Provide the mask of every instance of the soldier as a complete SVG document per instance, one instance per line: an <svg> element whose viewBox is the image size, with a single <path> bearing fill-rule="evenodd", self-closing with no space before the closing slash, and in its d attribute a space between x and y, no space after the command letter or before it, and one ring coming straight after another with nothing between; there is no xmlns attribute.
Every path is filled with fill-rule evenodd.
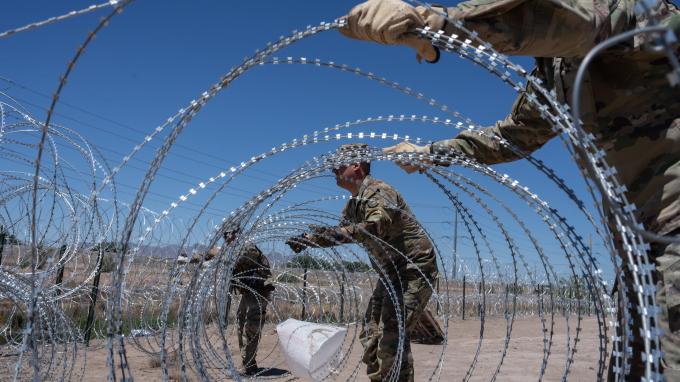
<svg viewBox="0 0 680 382"><path fill-rule="evenodd" d="M252 375L258 372L256 356L262 329L265 320L267 304L274 287L264 281L271 277L270 265L268 259L256 245L251 243L246 243L234 267L232 283L234 289L241 294L241 300L238 307L237 314L239 341L239 347L246 376Z"/></svg>
<svg viewBox="0 0 680 382"><path fill-rule="evenodd" d="M245 375L255 375L259 370L256 359L256 355L266 315L266 308L271 293L275 288L266 281L271 277L270 263L268 259L256 245L250 242L246 242L237 259L232 271L231 290L240 294L241 298L237 311L238 341ZM227 244L233 243L239 230L233 230L224 232L224 239ZM206 261L212 260L219 252L219 248L212 248L205 257Z"/></svg>
<svg viewBox="0 0 680 382"><path fill-rule="evenodd" d="M654 37L647 34L640 34L628 41L606 50L596 58L587 71L580 104L583 127L595 136L596 144L606 151L606 161L618 170L619 181L627 186L627 198L637 206L637 217L647 230L667 236L680 234L680 89L669 86L667 74L672 70L665 52L647 48ZM540 79L549 90L553 90L561 103L569 103L578 66L585 55L598 43L619 33L648 25L648 16L634 13L635 0L496 0L470 0L451 8L433 7L455 20L460 20L501 53L512 55L528 55L537 57L532 74ZM349 37L386 44L400 44L415 48L418 59L424 58L429 62L437 62L440 53L426 40L418 39L411 33L415 28L424 26L465 37L465 33L457 29L442 16L424 7L412 7L398 0L370 0L353 8L347 16L348 26L340 31ZM680 381L680 245L654 243L649 256L656 264L657 302L661 309L658 318L663 334L661 338L662 366L667 381ZM518 96L509 115L483 132L504 138L526 154L536 150L557 134L529 100L535 90L530 86ZM486 165L519 160L523 155L500 145L497 141L473 132L463 132L454 138L422 147L405 142L385 149L387 153L410 152L444 154L458 151ZM630 328L634 343L629 379L639 380L644 374L639 312L632 308L633 322ZM660 18L662 25L679 28L680 12L674 4L661 0L650 10ZM624 266L623 275L628 290L632 291L632 271ZM409 174L418 167L402 164Z"/></svg>
<svg viewBox="0 0 680 382"><path fill-rule="evenodd" d="M341 224L336 227L312 227L312 232L288 240L287 243L297 254L306 247L327 247L354 242L361 244L367 250L372 265L380 279L371 297L367 308L364 325L360 339L364 348L363 362L367 364L367 374L372 381L383 381L398 375L398 381L413 381L414 376L412 355L410 349L409 332L424 309L432 293L431 287L437 276L437 267L433 245L418 223L400 194L388 184L370 176L370 163L363 162L340 166L333 170L337 185L353 193L343 210ZM345 157L345 162L368 147L364 144L341 145L338 152ZM401 333L403 335L401 365L395 365Z"/></svg>

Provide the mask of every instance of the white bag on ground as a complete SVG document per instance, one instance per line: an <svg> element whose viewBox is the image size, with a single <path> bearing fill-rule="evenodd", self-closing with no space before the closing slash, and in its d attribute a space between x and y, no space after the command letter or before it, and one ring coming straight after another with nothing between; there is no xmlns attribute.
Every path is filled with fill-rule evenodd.
<svg viewBox="0 0 680 382"><path fill-rule="evenodd" d="M320 381L328 377L337 367L341 357L340 352L347 331L345 328L328 325L322 325L293 319L289 319L277 325L276 329L279 337L279 341L284 353L291 373L300 378L315 381Z"/></svg>

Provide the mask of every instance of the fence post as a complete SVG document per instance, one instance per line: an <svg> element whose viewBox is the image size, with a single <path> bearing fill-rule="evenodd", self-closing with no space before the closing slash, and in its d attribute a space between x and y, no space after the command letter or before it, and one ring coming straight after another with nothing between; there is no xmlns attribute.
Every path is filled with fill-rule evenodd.
<svg viewBox="0 0 680 382"><path fill-rule="evenodd" d="M0 225L0 265L2 265L2 253L4 252L5 248L5 239L7 236L7 231L5 231L5 227L4 225Z"/></svg>
<svg viewBox="0 0 680 382"><path fill-rule="evenodd" d="M537 314L540 314L541 310L540 303L540 284L537 283L534 288L536 295L536 302Z"/></svg>
<svg viewBox="0 0 680 382"><path fill-rule="evenodd" d="M478 303L478 316L481 317L482 315L482 292L483 294L482 287L482 282L480 281L478 285L478 292L480 300Z"/></svg>
<svg viewBox="0 0 680 382"><path fill-rule="evenodd" d="M340 300L340 307L339 322L342 323L344 322L344 297L345 291L346 275L344 269L342 272L342 278Z"/></svg>
<svg viewBox="0 0 680 382"><path fill-rule="evenodd" d="M303 279L302 300L302 304L301 318L300 320L304 321L306 317L306 304L307 306L306 295L307 280L308 270L308 265L309 257L305 254L304 269Z"/></svg>
<svg viewBox="0 0 680 382"><path fill-rule="evenodd" d="M465 320L465 316L466 300L466 276L464 273L463 278L463 282L462 301L463 302L462 309L462 320Z"/></svg>
<svg viewBox="0 0 680 382"><path fill-rule="evenodd" d="M508 299L509 297L509 285L507 282L505 285L505 306L504 313L505 317L507 317L509 313Z"/></svg>
<svg viewBox="0 0 680 382"><path fill-rule="evenodd" d="M55 284L57 288L56 289L56 294L59 295L62 293L61 285L63 280L64 270L65 265L64 262L60 262L60 264L57 272ZM66 250L66 244L62 245L59 251L59 257L61 258L65 252Z"/></svg>
<svg viewBox="0 0 680 382"><path fill-rule="evenodd" d="M91 302L88 310L88 314L86 324L84 341L86 346L89 346L90 339L94 321L95 309L97 299L100 280L102 266L103 264L103 257L104 250L101 243L99 243L97 262L97 266L94 279L92 288L90 292L90 298Z"/></svg>
<svg viewBox="0 0 680 382"><path fill-rule="evenodd" d="M2 263L2 259L4 248L5 243L6 239L6 232L4 226L1 226L0 224L0 266Z"/></svg>

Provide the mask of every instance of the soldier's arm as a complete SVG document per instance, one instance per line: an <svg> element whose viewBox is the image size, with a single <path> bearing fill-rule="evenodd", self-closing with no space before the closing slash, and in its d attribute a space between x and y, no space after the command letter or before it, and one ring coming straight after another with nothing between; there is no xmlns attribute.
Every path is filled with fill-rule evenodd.
<svg viewBox="0 0 680 382"><path fill-rule="evenodd" d="M271 271L271 266L269 261L267 257L263 254L262 254L260 258L261 272L261 276L266 279L266 278L270 278L272 274Z"/></svg>
<svg viewBox="0 0 680 382"><path fill-rule="evenodd" d="M333 227L317 227L315 232L305 234L305 238L316 246L318 247L325 248L353 242L352 239L347 230L347 226L335 226Z"/></svg>
<svg viewBox="0 0 680 382"><path fill-rule="evenodd" d="M246 271L247 271L249 264L247 257L242 254L238 254L237 256L238 256L235 263L234 264L232 272L234 275L238 275Z"/></svg>
<svg viewBox="0 0 680 382"><path fill-rule="evenodd" d="M477 32L481 39L488 42L501 53L512 55L526 55L540 57L582 57L599 42L629 26L634 16L632 11L633 1L623 0L616 2L615 8L610 10L609 0L468 0L446 10L450 18L463 21L465 28ZM450 23L446 23L444 28L448 35L452 33L465 36L463 32Z"/></svg>
<svg viewBox="0 0 680 382"><path fill-rule="evenodd" d="M360 202L365 203L364 215L361 223L351 225L346 228L347 232L353 239L360 240L372 239L371 237L385 238L386 237L393 222L393 207L396 196L395 192L387 187L382 187L378 189L365 200Z"/></svg>
<svg viewBox="0 0 680 382"><path fill-rule="evenodd" d="M348 221L348 215L347 211L349 203L344 206L341 215L341 224L333 227L323 226L309 226L313 232L305 233L303 238L318 247L325 248L353 242L346 229L347 224L343 223Z"/></svg>
<svg viewBox="0 0 680 382"><path fill-rule="evenodd" d="M439 141L432 144L430 151L436 154L444 155L452 151L461 152L481 163L488 164L493 164L513 161L522 158L523 154L535 151L556 135L549 121L543 118L535 106L529 102L527 95L534 93L530 86L526 93L521 93L516 99L511 112L505 119L497 122L495 126L490 127L476 131L465 131L452 139ZM513 145L515 150L509 148L493 136L501 138ZM437 164L446 165L446 162L438 162ZM538 72L534 71L534 75L540 77Z"/></svg>
<svg viewBox="0 0 680 382"><path fill-rule="evenodd" d="M359 203L365 204L365 212L361 222L354 224L344 224L334 227L318 227L316 232L306 234L307 238L319 247L329 247L353 242L357 240L361 241L366 238L373 236L381 238L385 237L392 222L392 214L388 205L390 200L396 200L396 196L392 197L390 188L385 187L378 190Z"/></svg>

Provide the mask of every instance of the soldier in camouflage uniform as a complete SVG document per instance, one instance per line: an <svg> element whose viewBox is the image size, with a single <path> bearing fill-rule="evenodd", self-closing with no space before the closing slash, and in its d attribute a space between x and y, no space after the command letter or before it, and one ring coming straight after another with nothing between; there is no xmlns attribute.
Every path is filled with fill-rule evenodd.
<svg viewBox="0 0 680 382"><path fill-rule="evenodd" d="M667 76L671 68L664 53L645 49L651 36L640 34L629 41L606 50L593 61L586 73L580 105L584 129L595 136L596 144L605 151L607 162L618 170L619 181L627 186L627 198L637 206L637 217L646 229L661 235L680 235L680 87L670 87ZM635 0L470 0L449 8L433 7L453 19L462 20L467 29L476 31L482 39L491 43L495 49L504 54L536 56L536 66L532 72L563 103L569 103L578 67L584 56L598 43L619 33L648 25L647 16L634 14ZM429 62L437 62L440 53L429 42L409 33L416 27L430 26L434 31L442 29L448 34L466 35L439 15L423 7L412 7L398 0L371 0L352 9L347 17L348 25L341 31L349 37L386 44L400 44L415 48L418 59L424 58ZM664 374L668 381L680 381L680 245L653 244L650 257L656 264L657 302L661 308L659 323L664 332L661 340ZM530 87L518 95L509 116L484 130L485 134L501 137L526 154L536 150L556 135L551 125L528 100L535 90ZM384 150L388 152L462 153L486 165L519 160L522 155L479 133L466 131L451 139L420 146L404 142ZM680 12L675 5L663 0L651 10L661 19L661 25L679 29ZM629 378L636 379L643 375L640 346L635 346ZM641 344L638 312L632 308L634 342ZM624 279L631 280L631 271L624 266ZM417 167L402 165L407 172L414 172Z"/></svg>
<svg viewBox="0 0 680 382"><path fill-rule="evenodd" d="M270 265L267 258L257 246L251 243L246 243L233 268L233 277L232 281L233 289L241 294L241 299L237 311L239 349L240 349L245 374L250 375L255 374L258 370L256 355L266 314L266 309L269 297L274 288L265 281L271 277Z"/></svg>
<svg viewBox="0 0 680 382"><path fill-rule="evenodd" d="M383 381L397 376L397 381L414 381L413 360L410 349L409 332L424 309L432 293L432 287L437 276L437 267L433 245L418 223L401 195L392 187L386 183L370 176L370 163L363 162L340 166L334 170L337 184L351 192L352 196L343 209L341 225L334 227L312 227L312 233L307 233L300 237L292 238L287 242L296 253L307 247L327 247L356 242L366 248L372 265L380 278L370 299L366 312L363 330L360 339L364 348L363 362L367 364L367 374L372 381ZM366 148L365 144L342 145L338 152L351 156ZM403 335L401 365L395 365L401 332Z"/></svg>
<svg viewBox="0 0 680 382"><path fill-rule="evenodd" d="M266 314L267 302L274 287L266 281L271 277L270 263L268 259L256 245L250 242L246 242L241 251L232 270L231 291L239 293L241 298L237 311L238 341L245 375L255 375L258 370L256 355ZM232 243L237 238L238 230L225 231L223 236L226 244ZM204 261L210 261L221 252L219 247L212 247L203 258ZM201 262L201 256L192 257L191 263L197 263Z"/></svg>

